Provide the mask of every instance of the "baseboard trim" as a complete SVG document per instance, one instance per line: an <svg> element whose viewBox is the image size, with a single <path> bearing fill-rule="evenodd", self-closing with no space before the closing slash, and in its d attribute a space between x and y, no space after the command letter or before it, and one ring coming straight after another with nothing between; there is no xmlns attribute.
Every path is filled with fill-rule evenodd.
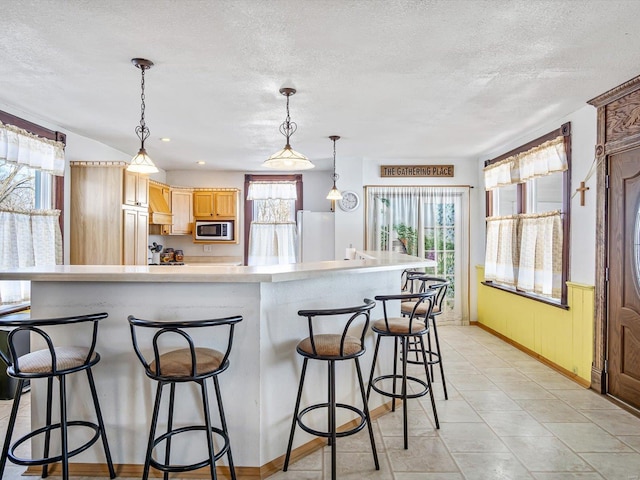
<svg viewBox="0 0 640 480"><path fill-rule="evenodd" d="M469 325L478 327L497 337L548 366L578 384L586 388L590 388L591 384L590 381L584 379L572 372L546 358L534 351L516 342L502 334L483 324L473 320Z"/></svg>
<svg viewBox="0 0 640 480"><path fill-rule="evenodd" d="M285 454L259 467L249 467L235 466L237 480L263 480L281 470L284 464ZM82 463L69 463L69 475L87 477L109 477L107 464ZM326 439L316 438L292 450L290 461L293 463L322 448L326 445ZM143 465L135 464L116 464L114 468L118 477L133 477L142 478ZM211 478L209 467L178 474L180 478L207 479ZM371 419L374 420L391 411L391 401L378 407L370 412ZM216 470L219 480L230 480L230 472L227 466L218 466ZM42 472L42 467L30 466L23 474L29 476L40 476ZM61 464L57 463L49 466L49 475L61 476ZM339 427L338 431L343 431L355 427L360 420L356 419ZM152 468L149 473L149 477L162 478L163 473ZM402 402L396 399L396 406Z"/></svg>

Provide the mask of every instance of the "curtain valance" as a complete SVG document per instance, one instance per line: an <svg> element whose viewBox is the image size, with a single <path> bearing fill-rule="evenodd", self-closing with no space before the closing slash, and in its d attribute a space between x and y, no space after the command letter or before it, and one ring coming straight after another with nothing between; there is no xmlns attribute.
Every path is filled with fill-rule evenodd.
<svg viewBox="0 0 640 480"><path fill-rule="evenodd" d="M523 182L533 178L548 175L552 173L568 170L568 164L563 135L559 136L527 151L514 155L484 168L485 184L486 191L499 187Z"/></svg>
<svg viewBox="0 0 640 480"><path fill-rule="evenodd" d="M296 181L284 181L282 182L250 182L247 194L247 200L264 200L269 199L292 200L296 200L297 198Z"/></svg>
<svg viewBox="0 0 640 480"><path fill-rule="evenodd" d="M60 176L64 174L65 161L64 154L64 143L43 138L32 134L27 131L14 126L0 122L0 159L10 163L25 165L31 168L40 170Z"/></svg>

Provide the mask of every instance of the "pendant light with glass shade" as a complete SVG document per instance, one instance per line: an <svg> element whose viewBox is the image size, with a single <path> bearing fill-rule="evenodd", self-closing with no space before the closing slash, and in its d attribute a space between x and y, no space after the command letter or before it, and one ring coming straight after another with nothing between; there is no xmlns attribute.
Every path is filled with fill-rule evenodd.
<svg viewBox="0 0 640 480"><path fill-rule="evenodd" d="M132 64L141 70L141 114L140 125L136 127L135 131L141 143L140 149L131 161L130 165L127 168L128 171L143 173L155 173L159 171L145 150L144 142L150 136L150 131L145 122L145 71L149 69L153 66L153 62L149 60L141 58L135 58L131 60Z"/></svg>
<svg viewBox="0 0 640 480"><path fill-rule="evenodd" d="M333 182L333 187L329 192L326 198L330 200L341 200L342 196L341 192L337 189L336 184L337 179L338 180L339 176L336 172L336 150L335 145L336 141L340 139L340 136L334 135L329 137L333 142L333 172L332 176Z"/></svg>
<svg viewBox="0 0 640 480"><path fill-rule="evenodd" d="M263 166L274 169L281 170L304 170L316 167L307 157L292 149L290 145L290 137L294 134L297 129L297 123L290 121L289 106L289 97L296 93L296 89L291 87L283 87L278 91L283 95L287 97L286 106L287 115L285 121L280 125L279 129L280 133L286 137L286 144L284 148L271 156L263 162Z"/></svg>

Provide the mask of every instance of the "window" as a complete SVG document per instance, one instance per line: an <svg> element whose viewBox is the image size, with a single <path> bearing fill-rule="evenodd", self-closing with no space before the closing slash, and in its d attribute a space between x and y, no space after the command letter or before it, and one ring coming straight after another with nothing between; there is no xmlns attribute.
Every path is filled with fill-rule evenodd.
<svg viewBox="0 0 640 480"><path fill-rule="evenodd" d="M570 175L570 124L565 124L559 129L504 155L485 163L485 187L487 191L487 227L485 269L485 282L490 285L504 287L513 291L557 304L566 305L566 283L568 275L569 207Z"/></svg>
<svg viewBox="0 0 640 480"><path fill-rule="evenodd" d="M432 261L432 265L426 268L426 273L446 279L449 283L442 320L460 324L466 321L468 317L468 233L468 204L469 200L468 187L400 187L368 186L365 190L367 223L365 241L365 249L395 251L421 257Z"/></svg>
<svg viewBox="0 0 640 480"><path fill-rule="evenodd" d="M245 175L245 192L246 196L245 211L245 265L267 265L296 263L297 246L296 211L302 209L302 175Z"/></svg>
<svg viewBox="0 0 640 480"><path fill-rule="evenodd" d="M4 269L61 264L62 259L61 210L57 207L62 204L62 175L64 168L64 134L47 130L0 111L0 268ZM30 298L29 282L11 281L1 281L0 286L0 305L27 303Z"/></svg>

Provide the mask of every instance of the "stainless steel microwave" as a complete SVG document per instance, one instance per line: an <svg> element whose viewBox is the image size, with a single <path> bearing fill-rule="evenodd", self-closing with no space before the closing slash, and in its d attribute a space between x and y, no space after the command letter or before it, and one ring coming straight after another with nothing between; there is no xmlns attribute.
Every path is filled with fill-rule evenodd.
<svg viewBox="0 0 640 480"><path fill-rule="evenodd" d="M213 241L220 240L234 240L234 221L220 221L196 220L195 225L195 240L209 240Z"/></svg>

